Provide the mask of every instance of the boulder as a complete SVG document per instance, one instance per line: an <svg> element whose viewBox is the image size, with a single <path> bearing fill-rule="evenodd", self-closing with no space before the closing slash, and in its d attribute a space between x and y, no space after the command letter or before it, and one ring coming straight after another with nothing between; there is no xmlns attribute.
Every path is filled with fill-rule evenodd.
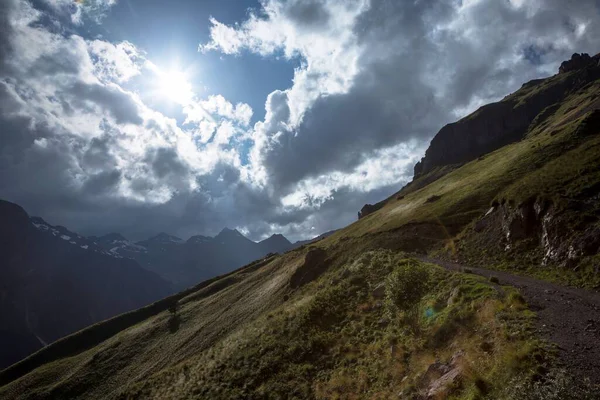
<svg viewBox="0 0 600 400"><path fill-rule="evenodd" d="M452 357L448 365L437 362L431 365L425 375L425 376L430 378L442 374L439 378L431 380L427 392L426 399L433 399L444 398L445 393L450 387L455 386L457 382L461 379L463 368L461 361L464 359L464 351L457 351Z"/></svg>
<svg viewBox="0 0 600 400"><path fill-rule="evenodd" d="M462 372L460 368L454 368L432 383L427 394L427 399L435 399L440 398L449 387L454 385L460 378L461 372Z"/></svg>
<svg viewBox="0 0 600 400"><path fill-rule="evenodd" d="M327 254L325 250L318 248L316 248L309 251L305 256L304 263L299 267L296 270L290 279L290 288L297 288L310 282L318 277L324 272L325 272L328 266L326 259Z"/></svg>

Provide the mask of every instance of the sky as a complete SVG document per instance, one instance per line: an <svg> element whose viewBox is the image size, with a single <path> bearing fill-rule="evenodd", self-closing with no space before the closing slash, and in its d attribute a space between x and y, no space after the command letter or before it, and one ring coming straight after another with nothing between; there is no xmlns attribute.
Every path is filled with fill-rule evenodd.
<svg viewBox="0 0 600 400"><path fill-rule="evenodd" d="M214 235L225 227L236 228L255 241L279 232L292 240L309 238L353 222L364 203L376 203L397 191L412 178L414 164L423 156L429 142L441 127L518 89L526 81L555 74L561 62L575 52L600 53L600 0L205 0L1 0L0 11L0 198L18 203L30 213L85 235L119 232L136 241L164 231L185 238L195 234Z"/></svg>

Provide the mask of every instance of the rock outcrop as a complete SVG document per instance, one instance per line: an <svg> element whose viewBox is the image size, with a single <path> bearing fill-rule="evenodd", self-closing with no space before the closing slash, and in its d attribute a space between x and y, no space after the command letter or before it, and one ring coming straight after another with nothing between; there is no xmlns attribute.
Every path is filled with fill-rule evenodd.
<svg viewBox="0 0 600 400"><path fill-rule="evenodd" d="M517 206L506 204L496 205L475 224L475 231L480 233L488 229L498 229L501 234L500 242L505 252L510 252L520 247L521 243L528 243L541 250L541 257L540 261L542 266L557 265L566 268L575 268L583 258L596 254L600 251L600 226L590 224L584 229L575 231L569 227L569 216L558 210L552 202L533 199Z"/></svg>
<svg viewBox="0 0 600 400"><path fill-rule="evenodd" d="M365 204L362 208L358 214L358 219L360 219L375 212L384 206L384 202L382 202L374 205L370 204Z"/></svg>
<svg viewBox="0 0 600 400"><path fill-rule="evenodd" d="M435 136L421 161L416 164L414 170L415 178L432 170L437 167L448 165L465 163L521 138L537 113L547 106L545 102L531 111L523 107L515 111L516 101L489 104L481 108L475 113L455 123L449 124L442 128L439 133Z"/></svg>
<svg viewBox="0 0 600 400"><path fill-rule="evenodd" d="M590 64L594 62L594 58L590 57L589 54L585 53L579 54L575 52L570 60L564 61L561 65L559 69L559 73L561 74L565 73L584 68Z"/></svg>

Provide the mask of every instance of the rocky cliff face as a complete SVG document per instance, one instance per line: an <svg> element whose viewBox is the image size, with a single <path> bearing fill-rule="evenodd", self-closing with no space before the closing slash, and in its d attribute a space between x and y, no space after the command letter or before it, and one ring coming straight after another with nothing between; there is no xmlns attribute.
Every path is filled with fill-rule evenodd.
<svg viewBox="0 0 600 400"><path fill-rule="evenodd" d="M437 167L468 162L522 138L532 123L542 120L538 116L551 106L600 76L599 55L592 57L586 54L574 54L571 60L564 62L560 68L560 74L551 78L532 81L526 84L518 91L499 102L487 105L459 121L445 126L433 139L423 158L416 165L414 169L415 178L425 175Z"/></svg>
<svg viewBox="0 0 600 400"><path fill-rule="evenodd" d="M550 202L537 199L533 199L518 206L503 204L492 207L474 226L476 232L487 234L489 240L499 239L497 243L505 253L509 254L518 247L527 246L540 250L539 255L539 261L542 266L555 265L569 269L575 267L583 258L597 254L600 250L600 226L593 224L588 224L580 229L572 229L572 219L568 214ZM489 235L494 231L498 231L499 235Z"/></svg>

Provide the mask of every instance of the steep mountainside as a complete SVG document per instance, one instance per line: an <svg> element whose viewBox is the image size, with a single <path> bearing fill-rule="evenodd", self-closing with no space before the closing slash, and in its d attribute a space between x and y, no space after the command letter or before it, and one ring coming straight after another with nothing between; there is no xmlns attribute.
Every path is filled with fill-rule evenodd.
<svg viewBox="0 0 600 400"><path fill-rule="evenodd" d="M143 269L132 260L116 259L85 238L69 231L63 227L54 227L37 218L30 218L22 208L12 203L0 201L0 315L0 366L5 367L21 359L47 344L89 325L121 313L143 306L166 296L172 292L171 286L156 275Z"/></svg>
<svg viewBox="0 0 600 400"><path fill-rule="evenodd" d="M598 66L600 59L600 54L594 57L575 54L571 61L563 63L560 74L550 79L539 79L527 83L517 92L508 96L500 102L487 105L457 122L445 126L434 138L424 157L415 167L415 178L425 175L437 167L460 164L473 160L482 155L523 138L528 131L532 123L538 124L553 114L555 105L559 104L572 94L600 77Z"/></svg>
<svg viewBox="0 0 600 400"><path fill-rule="evenodd" d="M600 130L600 57L573 56L573 60L562 64L562 73L534 84L527 84L506 99L519 99L514 111L528 106L529 102L538 102L539 93L561 93L561 100L543 109L533 120L520 141L507 145L464 164L439 165L428 172L421 171L410 184L380 204L380 209L345 230L345 237L356 237L367 232L376 233L384 243L390 230L396 230L396 247L413 251L435 251L438 255L481 266L524 271L543 277L593 287L600 285L598 250L600 243L599 223L600 219L600 155L598 134ZM441 132L432 141L428 154L442 143ZM467 137L488 135L488 130L464 132ZM485 115L485 107L464 119L469 121ZM453 148L451 142L445 142L446 148Z"/></svg>
<svg viewBox="0 0 600 400"><path fill-rule="evenodd" d="M585 344L576 354L542 340L568 336L594 338L597 320L586 321L585 332L573 332L573 326L539 325L534 310L543 313L543 304L552 300L557 287L532 280L539 290L523 290L541 297L530 308L520 292L493 276L488 281L468 271L449 271L431 263L425 254L511 272L498 275L519 282L518 272L596 288L600 280L599 233L600 221L600 66L589 57L579 56L562 66L560 75L528 84L496 106L484 107L436 136L412 183L379 204L378 209L324 239L254 263L155 304L89 328L56 343L0 373L0 397L10 399L84 398L89 399L171 398L278 399L282 398L431 399L599 399L600 363L597 357L586 358L594 341ZM554 308L568 313L576 308L596 310L597 293ZM439 147L445 140L450 154L456 141L456 154L442 155ZM560 335L545 334L551 329L561 329Z"/></svg>

